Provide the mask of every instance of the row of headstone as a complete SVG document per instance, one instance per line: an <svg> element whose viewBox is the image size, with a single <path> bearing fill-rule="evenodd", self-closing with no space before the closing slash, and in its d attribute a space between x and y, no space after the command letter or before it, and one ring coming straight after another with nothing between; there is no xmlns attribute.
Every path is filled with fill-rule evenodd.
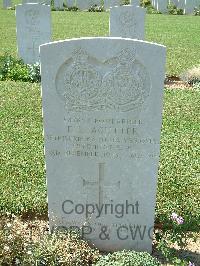
<svg viewBox="0 0 200 266"><path fill-rule="evenodd" d="M54 7L57 9L61 9L63 8L63 4L65 4L69 7L77 6L80 10L88 10L92 5L96 5L101 6L103 2L103 5L106 10L110 8L111 7L120 5L121 1L122 0L104 0L104 2L101 1L103 0L54 0L53 3ZM42 4L51 5L51 0L22 0L22 4L29 3L38 3ZM12 3L11 0L3 0L3 8L7 9L8 8L12 7Z"/></svg>
<svg viewBox="0 0 200 266"><path fill-rule="evenodd" d="M68 8L69 7L73 7L75 6L81 10L88 10L90 7L95 5L100 6L104 6L104 7L106 10L110 8L111 7L120 5L121 1L122 0L103 0L105 1L99 0L64 0L54 0L54 7L56 8L60 8L60 10L63 6L63 4L66 4Z"/></svg>
<svg viewBox="0 0 200 266"><path fill-rule="evenodd" d="M44 43L51 42L51 13L50 6L46 5L42 5L34 3L30 4L18 5L16 8L17 39L18 47L18 53L20 58L22 58L25 63L29 64L39 62L39 46ZM110 15L110 36L116 37L133 38L144 40L144 34L145 12L146 12L144 8L139 7L139 2L133 0L133 5L121 6L111 8Z"/></svg>
<svg viewBox="0 0 200 266"><path fill-rule="evenodd" d="M46 170L47 176L49 217L51 231L59 227L69 229L79 229L85 239L89 240L100 250L109 251L125 249L131 249L151 252L154 221L157 175L159 159L162 104L165 69L165 47L131 38L144 38L144 22L145 12L136 2L134 6L118 7L111 8L110 25L110 35L115 37L99 38L85 38L62 41L46 44L51 39L50 14L50 6L31 4L20 5L16 7L18 50L21 56L25 58L25 62L31 62L33 58L38 58L38 46L43 43L40 47L43 107Z"/></svg>
<svg viewBox="0 0 200 266"><path fill-rule="evenodd" d="M152 0L152 5L154 8L162 13L167 13L168 10L167 7L170 3L171 4L175 5L177 8L182 9L184 14L192 14L194 12L194 8L200 6L200 0Z"/></svg>
<svg viewBox="0 0 200 266"><path fill-rule="evenodd" d="M69 7L76 6L81 10L86 10L90 8L90 7L94 5L101 6L103 5L105 9L109 9L111 7L120 5L121 1L122 0L103 0L105 1L99 0L83 0L66 0L66 5Z"/></svg>
<svg viewBox="0 0 200 266"><path fill-rule="evenodd" d="M51 5L51 0L22 0L22 4L31 3L37 3L42 4ZM12 6L12 0L3 0L3 8L6 9L11 8Z"/></svg>

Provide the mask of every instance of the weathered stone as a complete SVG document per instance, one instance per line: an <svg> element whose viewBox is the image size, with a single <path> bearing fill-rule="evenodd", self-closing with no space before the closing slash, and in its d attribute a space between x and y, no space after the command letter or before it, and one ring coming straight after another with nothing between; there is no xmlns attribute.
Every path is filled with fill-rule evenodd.
<svg viewBox="0 0 200 266"><path fill-rule="evenodd" d="M119 37L140 39L142 40L144 39L145 31L145 21L146 9L138 6L126 5L122 6L116 7L111 8L110 13L110 36L115 37Z"/></svg>
<svg viewBox="0 0 200 266"><path fill-rule="evenodd" d="M20 5L16 6L16 15L17 33L18 55L23 59L25 63L35 63L39 61L39 47L40 45L51 41L51 13L50 6L46 5L36 4L28 4Z"/></svg>
<svg viewBox="0 0 200 266"><path fill-rule="evenodd" d="M165 70L165 50L163 46L137 40L117 38L83 38L52 43L40 46L44 129L49 215L51 229L59 227L71 228L76 225L80 228L84 238L91 240L99 250L111 251L115 250L128 249L151 251L154 222L154 214L160 146L160 137L162 117L162 104Z"/></svg>
<svg viewBox="0 0 200 266"><path fill-rule="evenodd" d="M132 6L140 6L140 0L131 0L130 3Z"/></svg>
<svg viewBox="0 0 200 266"><path fill-rule="evenodd" d="M64 5L64 0L54 0L54 8L57 9L63 9L64 8L63 3Z"/></svg>

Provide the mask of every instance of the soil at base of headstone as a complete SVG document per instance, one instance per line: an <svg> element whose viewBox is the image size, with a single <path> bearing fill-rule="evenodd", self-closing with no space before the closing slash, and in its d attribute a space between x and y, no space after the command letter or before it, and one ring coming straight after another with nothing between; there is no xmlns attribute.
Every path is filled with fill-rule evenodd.
<svg viewBox="0 0 200 266"><path fill-rule="evenodd" d="M37 242L37 241L41 240L41 236L45 236L45 235L49 234L49 228L48 221L46 217L43 219L31 216L29 218L28 216L24 217L19 217L12 215L9 216L11 217L0 216L0 231L7 224L12 224L12 231L16 231L16 234L21 235L29 240L30 240L30 235L31 237L33 242ZM188 238L188 243L187 247L183 250L180 250L178 246L174 245L170 248L174 248L177 252L180 258L190 258L193 263L195 263L195 266L200 265L200 233L195 235L197 240L194 242L193 238ZM162 266L173 266L173 264L166 263L162 255L159 251L156 250L156 245L153 245L153 251L152 255L158 259L162 264Z"/></svg>
<svg viewBox="0 0 200 266"><path fill-rule="evenodd" d="M192 89L192 86L186 82L180 79L180 77L174 76L167 76L165 79L165 88L174 89Z"/></svg>

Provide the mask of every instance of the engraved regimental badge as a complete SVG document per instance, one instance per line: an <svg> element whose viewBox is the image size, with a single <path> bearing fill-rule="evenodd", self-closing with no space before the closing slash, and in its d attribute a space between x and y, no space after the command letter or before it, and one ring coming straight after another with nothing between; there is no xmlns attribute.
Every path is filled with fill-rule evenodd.
<svg viewBox="0 0 200 266"><path fill-rule="evenodd" d="M125 49L120 51L120 53L104 62L100 62L98 59L91 56L84 50L80 48L75 50L72 57L67 60L59 69L56 78L56 89L59 96L65 104L65 108L69 111L87 111L110 110L122 112L125 112L140 108L144 103L150 92L151 83L149 75L146 69L136 58L136 54L135 50Z"/></svg>

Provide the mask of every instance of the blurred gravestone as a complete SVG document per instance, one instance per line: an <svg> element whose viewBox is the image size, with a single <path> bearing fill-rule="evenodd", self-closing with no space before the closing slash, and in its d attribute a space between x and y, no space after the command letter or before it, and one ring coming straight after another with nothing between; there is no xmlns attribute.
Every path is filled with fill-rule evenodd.
<svg viewBox="0 0 200 266"><path fill-rule="evenodd" d="M28 4L20 5L16 6L16 15L17 35L18 55L22 58L24 62L29 64L39 62L39 47L40 45L51 41L51 13L50 6L33 3Z"/></svg>
<svg viewBox="0 0 200 266"><path fill-rule="evenodd" d="M195 11L194 10L195 7L200 8L200 0L186 0L185 3L184 10L184 14L191 14Z"/></svg>
<svg viewBox="0 0 200 266"><path fill-rule="evenodd" d="M169 1L170 0L157 0L157 10L161 12L162 13L167 13L167 8Z"/></svg>
<svg viewBox="0 0 200 266"><path fill-rule="evenodd" d="M140 0L131 0L130 3L130 5L135 6L140 6Z"/></svg>
<svg viewBox="0 0 200 266"><path fill-rule="evenodd" d="M121 1L119 0L104 0L104 7L106 10L111 8L109 7L120 6Z"/></svg>
<svg viewBox="0 0 200 266"><path fill-rule="evenodd" d="M12 3L11 0L3 0L3 8L6 9L12 7Z"/></svg>
<svg viewBox="0 0 200 266"><path fill-rule="evenodd" d="M139 6L139 2L138 1L134 1L134 5L127 5L115 7L112 7L110 11L110 36L115 37L120 37L138 39L144 40L145 30L145 21L146 9Z"/></svg>
<svg viewBox="0 0 200 266"><path fill-rule="evenodd" d="M60 10L64 9L63 4L64 4L64 0L54 0L54 8L56 9L60 9Z"/></svg>
<svg viewBox="0 0 200 266"><path fill-rule="evenodd" d="M67 0L66 4L67 4L68 7L72 7L75 6L81 10L88 10L91 6L95 5L100 6L101 4L101 0L84 0L86 1L80 0L75 0L77 1L71 0Z"/></svg>

